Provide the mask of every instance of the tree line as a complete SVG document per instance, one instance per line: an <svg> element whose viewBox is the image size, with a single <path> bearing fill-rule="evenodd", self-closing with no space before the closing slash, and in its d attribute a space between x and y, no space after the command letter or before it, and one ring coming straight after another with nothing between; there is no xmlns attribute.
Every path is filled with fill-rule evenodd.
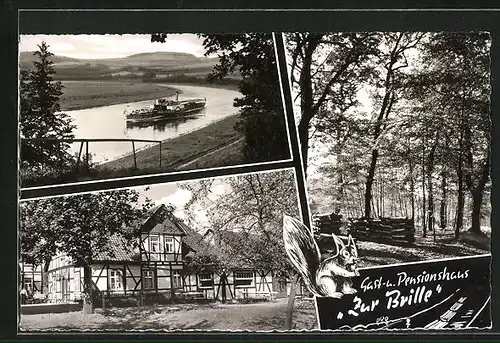
<svg viewBox="0 0 500 343"><path fill-rule="evenodd" d="M437 226L444 228L453 227L457 238L467 221L472 232L481 232L481 218L487 216L488 208L484 199L489 197L491 156L490 66L490 35L483 32L458 33L378 32L351 32L326 34L296 33L286 35L291 78L296 104L300 109L298 128L305 171L320 156L322 161L317 169L323 180L309 176L310 187L317 190L319 197L326 195L331 202L327 206L340 208L351 217L407 216L418 221L425 235Z"/></svg>

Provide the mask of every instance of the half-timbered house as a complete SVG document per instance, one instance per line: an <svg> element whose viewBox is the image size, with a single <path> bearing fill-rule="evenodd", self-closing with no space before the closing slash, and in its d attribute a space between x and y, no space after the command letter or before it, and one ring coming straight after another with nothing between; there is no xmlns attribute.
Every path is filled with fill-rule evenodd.
<svg viewBox="0 0 500 343"><path fill-rule="evenodd" d="M184 267L186 258L209 252L222 253L224 251L214 245L213 237L209 234L202 235L174 216L173 209L161 205L153 209L149 217L139 224L137 241L132 244L119 236L112 236L106 253L100 253L95 256L91 267L93 285L95 293L106 298L121 297L141 297L154 295L162 298L181 297L193 297L217 300L225 300L247 298L261 298L275 296L280 289L271 271L256 270L236 253L227 268L221 270L205 269L201 268L195 273L187 272ZM56 257L49 263L48 274L48 300L54 302L62 302L80 300L83 289L83 268L75 267L67 256L61 255Z"/></svg>
<svg viewBox="0 0 500 343"><path fill-rule="evenodd" d="M254 268L243 256L244 245L235 246L230 242L245 242L246 238L241 236L241 233L227 231L217 236L210 228L203 236L195 232L188 235L191 246L196 247L186 255L210 252L217 254L224 262L225 268L201 270L199 273L187 275L185 279L185 290L188 292L203 292L204 297L221 300L257 298L266 298L283 295L276 290L284 290L283 288L279 288L273 273L269 270L262 270Z"/></svg>
<svg viewBox="0 0 500 343"><path fill-rule="evenodd" d="M37 292L44 293L43 282L43 270L42 266L25 263L22 259L19 263L20 278L20 282L21 288L23 288L30 294L34 294L32 293Z"/></svg>

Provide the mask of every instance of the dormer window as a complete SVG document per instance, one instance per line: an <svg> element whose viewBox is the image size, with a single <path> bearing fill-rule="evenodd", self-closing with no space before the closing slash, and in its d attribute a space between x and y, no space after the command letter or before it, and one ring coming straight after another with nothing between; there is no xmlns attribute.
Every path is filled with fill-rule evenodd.
<svg viewBox="0 0 500 343"><path fill-rule="evenodd" d="M172 237L165 237L165 251L166 253L170 253L174 252L174 241Z"/></svg>
<svg viewBox="0 0 500 343"><path fill-rule="evenodd" d="M160 248L159 237L157 236L150 236L150 251L153 252L160 252Z"/></svg>

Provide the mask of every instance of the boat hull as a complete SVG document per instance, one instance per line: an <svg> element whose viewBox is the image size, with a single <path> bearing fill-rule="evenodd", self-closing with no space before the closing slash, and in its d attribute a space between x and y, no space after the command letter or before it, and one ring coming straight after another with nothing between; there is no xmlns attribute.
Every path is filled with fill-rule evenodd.
<svg viewBox="0 0 500 343"><path fill-rule="evenodd" d="M137 123L152 122L173 120L183 118L189 117L194 115L206 107L202 106L200 107L192 108L179 111L149 111L138 114L127 115L126 120L128 122Z"/></svg>

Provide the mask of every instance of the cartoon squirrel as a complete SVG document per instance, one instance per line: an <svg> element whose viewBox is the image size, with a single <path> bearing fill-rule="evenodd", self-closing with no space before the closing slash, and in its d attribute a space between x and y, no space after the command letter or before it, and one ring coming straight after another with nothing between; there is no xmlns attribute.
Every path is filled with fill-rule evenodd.
<svg viewBox="0 0 500 343"><path fill-rule="evenodd" d="M339 237L334 234L332 236L335 246L334 250L328 250L326 254L322 255L311 231L304 224L293 218L285 215L283 222L283 235L286 252L292 264L298 272L307 288L316 296L339 298L346 294L353 294L357 292L352 286L351 278L360 275L356 268L358 255L355 243L351 235L348 236L348 241L347 246Z"/></svg>

